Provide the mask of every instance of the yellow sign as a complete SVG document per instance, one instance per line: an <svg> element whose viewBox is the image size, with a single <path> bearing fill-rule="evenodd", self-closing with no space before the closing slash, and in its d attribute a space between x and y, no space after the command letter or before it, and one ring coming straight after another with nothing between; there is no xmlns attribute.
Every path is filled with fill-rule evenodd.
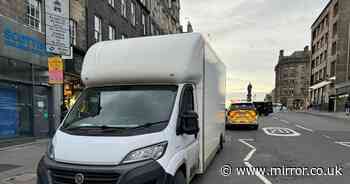
<svg viewBox="0 0 350 184"><path fill-rule="evenodd" d="M48 59L49 77L49 84L63 84L64 80L63 75L64 66L63 68L63 61L60 57L54 56L56 57L49 57Z"/></svg>

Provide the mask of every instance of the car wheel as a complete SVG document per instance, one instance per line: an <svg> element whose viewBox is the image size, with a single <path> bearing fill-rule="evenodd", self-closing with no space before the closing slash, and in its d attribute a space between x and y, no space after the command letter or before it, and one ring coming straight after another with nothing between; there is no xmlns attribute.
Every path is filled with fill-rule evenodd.
<svg viewBox="0 0 350 184"><path fill-rule="evenodd" d="M175 180L174 184L186 184L186 179L184 173L181 171L177 171L177 173L175 175Z"/></svg>
<svg viewBox="0 0 350 184"><path fill-rule="evenodd" d="M259 126L260 125L254 125L253 128L253 130L258 130Z"/></svg>

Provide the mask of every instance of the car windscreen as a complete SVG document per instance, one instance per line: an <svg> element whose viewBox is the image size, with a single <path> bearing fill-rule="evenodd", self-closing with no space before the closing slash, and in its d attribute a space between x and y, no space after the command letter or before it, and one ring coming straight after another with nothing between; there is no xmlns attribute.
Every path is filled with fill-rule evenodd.
<svg viewBox="0 0 350 184"><path fill-rule="evenodd" d="M96 128L101 127L125 129L130 129L148 124L167 123L169 120L171 115L177 92L177 86L121 86L118 87L89 88L84 91L79 99L69 113L62 126L61 130L70 130L82 128Z"/></svg>
<svg viewBox="0 0 350 184"><path fill-rule="evenodd" d="M235 104L231 104L230 108L231 112L233 110L250 110L255 109L255 106L251 103L237 103Z"/></svg>

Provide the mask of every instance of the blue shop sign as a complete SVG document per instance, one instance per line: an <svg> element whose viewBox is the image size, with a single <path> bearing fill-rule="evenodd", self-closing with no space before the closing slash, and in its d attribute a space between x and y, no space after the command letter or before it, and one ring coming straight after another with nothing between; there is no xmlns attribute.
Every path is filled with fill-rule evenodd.
<svg viewBox="0 0 350 184"><path fill-rule="evenodd" d="M4 41L5 46L13 47L18 49L42 56L46 56L47 55L46 50L46 44L37 38L21 33L13 31L10 27L5 27L3 31L3 35Z"/></svg>

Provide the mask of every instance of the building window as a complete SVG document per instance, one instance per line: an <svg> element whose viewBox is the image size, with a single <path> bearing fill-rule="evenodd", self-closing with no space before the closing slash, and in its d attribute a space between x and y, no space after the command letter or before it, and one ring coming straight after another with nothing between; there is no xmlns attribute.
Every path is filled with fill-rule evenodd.
<svg viewBox="0 0 350 184"><path fill-rule="evenodd" d="M36 30L41 31L41 2L38 0L25 0L26 12L25 21L27 25Z"/></svg>
<svg viewBox="0 0 350 184"><path fill-rule="evenodd" d="M331 69L330 73L331 77L335 76L335 63L337 62L332 62L331 65Z"/></svg>
<svg viewBox="0 0 350 184"><path fill-rule="evenodd" d="M134 27L136 24L136 16L135 7L135 3L132 2L131 5L131 22Z"/></svg>
<svg viewBox="0 0 350 184"><path fill-rule="evenodd" d="M145 6L147 6L146 1L147 0L141 0L141 3Z"/></svg>
<svg viewBox="0 0 350 184"><path fill-rule="evenodd" d="M71 45L76 46L77 42L77 22L75 20L71 19L70 20L70 41Z"/></svg>
<svg viewBox="0 0 350 184"><path fill-rule="evenodd" d="M334 17L337 16L338 12L339 5L338 2L337 2L334 7L333 10L333 15Z"/></svg>
<svg viewBox="0 0 350 184"><path fill-rule="evenodd" d="M108 36L109 40L115 40L116 38L116 30L113 26L109 25L108 28L109 32Z"/></svg>
<svg viewBox="0 0 350 184"><path fill-rule="evenodd" d="M151 24L151 35L154 35L154 26L155 25Z"/></svg>
<svg viewBox="0 0 350 184"><path fill-rule="evenodd" d="M115 0L108 0L108 4L114 8L115 6Z"/></svg>
<svg viewBox="0 0 350 184"><path fill-rule="evenodd" d="M338 31L337 22L333 24L333 38L336 36Z"/></svg>
<svg viewBox="0 0 350 184"><path fill-rule="evenodd" d="M172 0L168 0L168 8L172 8Z"/></svg>
<svg viewBox="0 0 350 184"><path fill-rule="evenodd" d="M95 42L103 41L102 40L102 20L97 16L95 16L94 21L94 34Z"/></svg>
<svg viewBox="0 0 350 184"><path fill-rule="evenodd" d="M336 53L337 48L337 44L335 41L332 45L332 55L333 57Z"/></svg>
<svg viewBox="0 0 350 184"><path fill-rule="evenodd" d="M126 14L127 5L126 7L126 0L121 0L121 13L123 17L124 17L128 16Z"/></svg>
<svg viewBox="0 0 350 184"><path fill-rule="evenodd" d="M146 17L143 13L142 15L142 20L143 34L146 35L147 34L146 29Z"/></svg>

